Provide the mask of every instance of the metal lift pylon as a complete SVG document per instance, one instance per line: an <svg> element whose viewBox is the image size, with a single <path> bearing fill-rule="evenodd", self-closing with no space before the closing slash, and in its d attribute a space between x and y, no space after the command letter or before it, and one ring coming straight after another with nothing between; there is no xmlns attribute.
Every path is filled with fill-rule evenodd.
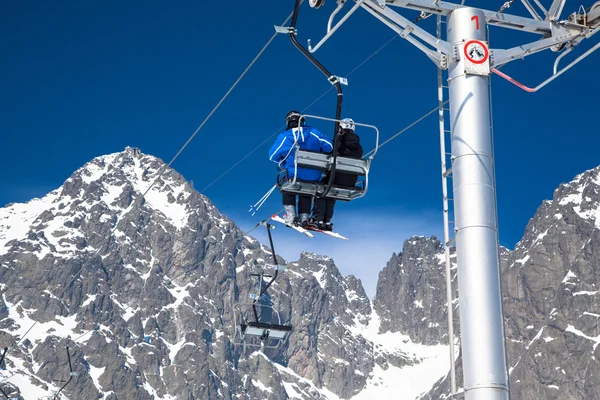
<svg viewBox="0 0 600 400"><path fill-rule="evenodd" d="M600 1L587 9L580 7L565 19L560 19L567 0L553 0L548 10L537 0L537 9L527 0L520 0L532 18L507 14L503 12L513 2L506 2L500 11L485 10L437 0L355 0L355 5L332 27L333 20L347 0L337 0L338 6L329 19L327 33L315 47L309 46L309 51L314 52L356 11L358 5L423 52L438 66L438 97L440 101L440 123L446 264L448 292L448 324L452 336L452 296L449 246L455 242L459 283L460 317L464 392L457 394L454 372L453 336L449 338L451 345L451 390L453 398L463 397L468 400L506 400L510 397L506 355L499 263L497 212L489 79L492 72L531 93L543 87L599 48L599 43L559 71L558 66L565 54L569 53L582 41L595 35L600 29ZM552 75L535 88L531 89L499 71L500 66L547 49L564 53L557 57ZM540 35L537 40L508 49L489 49L488 25L512 29ZM420 11L422 16L436 14L439 18L437 35L432 35L411 21L394 11L394 7ZM444 115L446 110L443 90L442 71L448 71L448 91L450 118L450 127L446 127ZM453 189L454 239L450 238L450 212L447 185L451 176ZM447 160L445 142L447 135L451 135L451 159ZM440 27L443 16L446 23L446 40L442 40ZM310 1L312 8L322 7L323 1Z"/></svg>

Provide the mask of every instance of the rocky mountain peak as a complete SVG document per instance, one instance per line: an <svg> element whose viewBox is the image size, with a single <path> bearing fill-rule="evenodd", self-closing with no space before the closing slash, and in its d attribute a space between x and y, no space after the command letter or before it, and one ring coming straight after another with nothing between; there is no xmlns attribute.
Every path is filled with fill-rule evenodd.
<svg viewBox="0 0 600 400"><path fill-rule="evenodd" d="M411 342L406 337L389 353L376 331L372 306L359 279L342 275L331 258L304 252L296 262L277 261L286 268L269 289L268 297L283 322L294 327L289 339L277 349L258 349L244 346L236 337L237 309L250 302L258 287L255 273L272 273L270 249L243 233L207 199L199 194L175 171L167 167L161 160L129 147L123 152L97 157L73 173L62 186L42 198L23 204L12 204L0 210L0 342L11 346L2 371L3 388L20 400L51 395L59 388L54 382L69 371L64 348L69 345L76 376L63 393L67 399L100 398L108 400L255 398L267 399L306 398L328 399L349 398L363 392L372 380L381 381L381 375L410 364L421 356L401 350Z"/></svg>
<svg viewBox="0 0 600 400"><path fill-rule="evenodd" d="M405 241L401 252L394 254L384 269L380 272L374 304L375 309L381 318L380 328L381 332L403 332L409 335L414 341L430 345L437 344L447 341L445 262L444 252L442 243L434 236L430 237L414 236Z"/></svg>
<svg viewBox="0 0 600 400"><path fill-rule="evenodd" d="M250 347L236 339L237 308L249 304L259 288L255 273L273 274L270 249L239 229L163 161L131 147L122 152L97 157L73 173L62 186L42 198L0 208L0 346L10 346L0 377L0 385L16 399L37 399L55 393L68 370L65 347L69 346L76 376L63 393L66 399L144 400L249 399L317 399L322 400L386 398L402 393L407 399L444 397L449 391L444 378L428 394L424 394L448 372L445 265L443 244L435 237L414 236L405 241L380 273L375 300L370 302L358 278L342 275L331 257L304 252L297 261L277 260L284 267L266 296L283 323L293 326L289 339L274 349ZM599 285L600 247L598 169L585 172L557 189L552 200L543 202L514 251L500 248L512 396L524 400L538 399L599 398ZM459 316L455 256L451 251L455 318Z"/></svg>

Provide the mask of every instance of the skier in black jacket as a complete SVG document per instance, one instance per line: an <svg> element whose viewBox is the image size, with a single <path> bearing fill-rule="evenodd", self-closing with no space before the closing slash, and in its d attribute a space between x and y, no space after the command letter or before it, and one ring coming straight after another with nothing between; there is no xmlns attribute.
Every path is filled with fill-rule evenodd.
<svg viewBox="0 0 600 400"><path fill-rule="evenodd" d="M337 152L338 156L360 159L364 153L361 145L359 136L355 134L355 124L353 120L349 118L345 118L340 123L340 132L337 138L338 143ZM313 223L316 228L331 231L332 227L331 219L333 215L335 204L335 199L330 199L316 198L313 213ZM359 175L340 172L336 172L334 178L334 185L343 187L354 188ZM328 183L329 177L329 173L324 179L324 183Z"/></svg>

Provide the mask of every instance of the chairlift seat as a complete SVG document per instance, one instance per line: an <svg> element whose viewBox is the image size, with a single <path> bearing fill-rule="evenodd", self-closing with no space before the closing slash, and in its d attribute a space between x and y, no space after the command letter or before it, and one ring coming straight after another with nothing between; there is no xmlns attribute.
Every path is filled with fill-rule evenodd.
<svg viewBox="0 0 600 400"><path fill-rule="evenodd" d="M301 195L306 195L314 197L319 193L324 192L326 185L319 182L309 182L288 180L280 185L280 190ZM364 196L365 190L359 186L351 187L345 187L333 185L325 198L344 201L348 201Z"/></svg>
<svg viewBox="0 0 600 400"><path fill-rule="evenodd" d="M250 336L262 338L277 339L285 339L289 332L291 332L292 328L291 326L285 325L270 324L266 323L249 321L245 324L242 324L241 329L242 335L246 336Z"/></svg>
<svg viewBox="0 0 600 400"><path fill-rule="evenodd" d="M357 186L342 186L333 184L325 198L344 201L350 201L362 197L366 194L368 183L368 175L370 164L370 159L366 159L368 160L337 156L336 159L336 173L346 173L364 177ZM333 157L328 154L297 149L295 155L295 170L299 167L318 169L326 173L330 171L333 163ZM301 195L306 195L314 197L325 191L327 185L322 182L311 182L298 180L295 176L288 180L278 180L281 191L285 191Z"/></svg>

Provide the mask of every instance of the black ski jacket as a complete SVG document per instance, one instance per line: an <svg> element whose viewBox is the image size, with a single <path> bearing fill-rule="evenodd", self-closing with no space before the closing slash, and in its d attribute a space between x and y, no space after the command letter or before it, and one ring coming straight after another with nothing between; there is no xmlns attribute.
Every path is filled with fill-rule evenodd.
<svg viewBox="0 0 600 400"><path fill-rule="evenodd" d="M343 134L338 135L337 142L338 140L338 150L337 155L343 157L356 158L358 159L362 157L363 153L363 149L361 145L359 136L352 132L348 132ZM336 171L334 179L334 186L354 187L358 176L355 174L351 174L339 172ZM329 181L329 173L324 180L327 182Z"/></svg>

